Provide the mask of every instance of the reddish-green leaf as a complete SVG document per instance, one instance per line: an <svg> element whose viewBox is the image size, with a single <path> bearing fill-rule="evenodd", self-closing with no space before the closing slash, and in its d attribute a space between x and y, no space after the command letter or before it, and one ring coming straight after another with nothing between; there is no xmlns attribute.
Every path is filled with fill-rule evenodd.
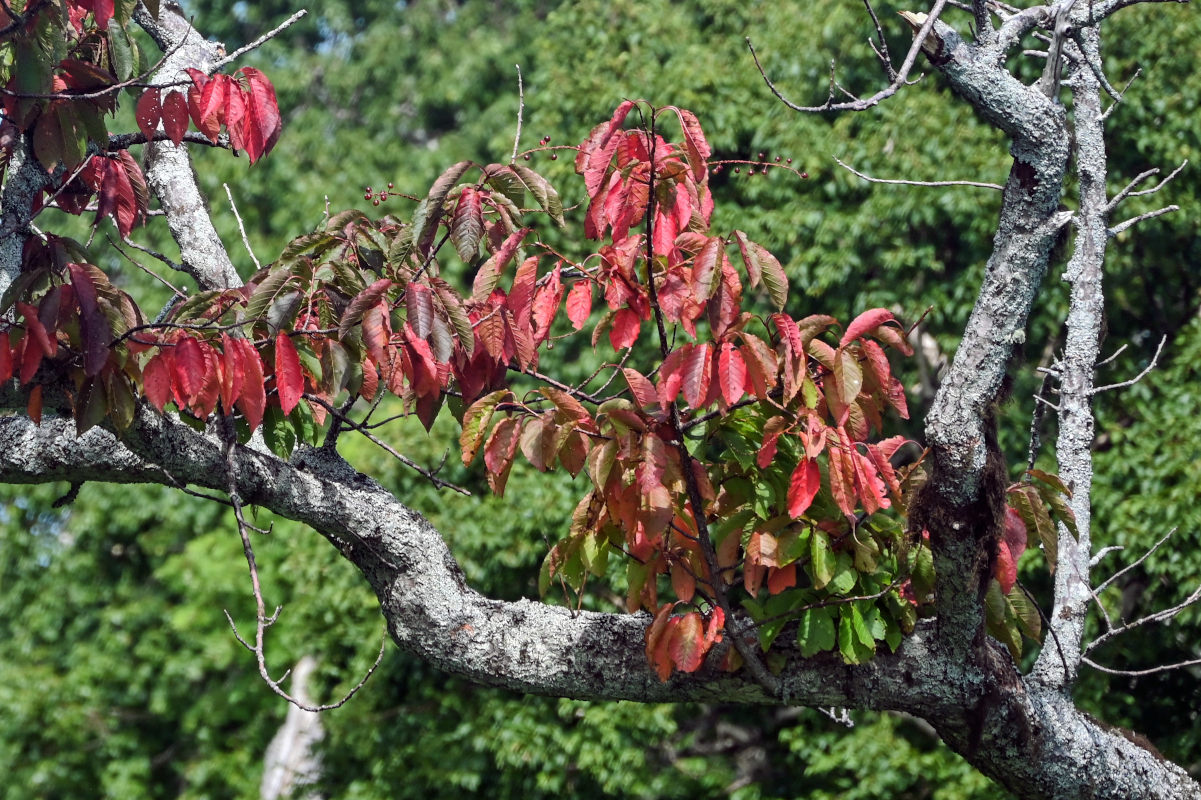
<svg viewBox="0 0 1201 800"><path fill-rule="evenodd" d="M478 399L464 414L460 439L460 444L462 459L465 466L470 464L482 444L498 404L511 393L507 390L498 390Z"/></svg>
<svg viewBox="0 0 1201 800"><path fill-rule="evenodd" d="M143 371L143 392L154 407L161 412L166 404L172 397L171 385L172 379L171 375L172 367L170 363L170 357L167 351L162 351L151 358Z"/></svg>
<svg viewBox="0 0 1201 800"><path fill-rule="evenodd" d="M338 333L338 339L347 339L352 328L362 320L365 312L378 304L385 294L393 285L393 281L385 278L376 281L356 295L348 305L339 322Z"/></svg>
<svg viewBox="0 0 1201 800"><path fill-rule="evenodd" d="M468 161L461 161L453 165L442 173L432 186L426 198L415 213L413 223L414 239L419 257L424 258L430 254L442 215L444 202L453 187L472 164Z"/></svg>
<svg viewBox="0 0 1201 800"><path fill-rule="evenodd" d="M718 362L718 374L722 395L727 404L733 405L744 395L747 376L747 368L739 351L730 342L725 342L721 346Z"/></svg>
<svg viewBox="0 0 1201 800"><path fill-rule="evenodd" d="M451 220L450 231L450 238L461 260L471 263L479 252L479 243L484 231L484 221L479 193L474 186L465 186L462 191Z"/></svg>
<svg viewBox="0 0 1201 800"><path fill-rule="evenodd" d="M434 316L433 295L430 289L422 284L414 282L408 284L405 291L406 321L420 339L429 339L433 328Z"/></svg>
<svg viewBox="0 0 1201 800"><path fill-rule="evenodd" d="M855 354L843 348L839 348L834 363L834 375L840 397L844 403L849 405L855 401L862 387L863 379L862 369Z"/></svg>
<svg viewBox="0 0 1201 800"><path fill-rule="evenodd" d="M515 418L505 418L497 424L484 449L484 458L487 471L487 477L491 490L498 496L502 496L513 461L519 439L519 420Z"/></svg>
<svg viewBox="0 0 1201 800"><path fill-rule="evenodd" d="M671 637L669 648L673 663L681 672L695 672L702 665L706 651L703 626L700 615L694 611L681 617L670 633Z"/></svg>
<svg viewBox="0 0 1201 800"><path fill-rule="evenodd" d="M711 345L708 342L694 346L685 358L682 371L683 375L682 391L686 401L692 408L697 409L703 407L709 392L711 377Z"/></svg>
<svg viewBox="0 0 1201 800"><path fill-rule="evenodd" d="M281 410L285 416L289 414L299 401L303 393L304 380L298 353L294 344L286 332L281 330L276 336L275 363L275 376Z"/></svg>
<svg viewBox="0 0 1201 800"><path fill-rule="evenodd" d="M719 237L711 237L694 260L692 275L692 295L694 300L699 303L707 301L713 294L720 268L721 258L724 241Z"/></svg>
<svg viewBox="0 0 1201 800"><path fill-rule="evenodd" d="M501 245L480 268L475 277L473 284L472 299L477 302L485 302L497 285L499 277L504 268L519 248L524 238L529 232L531 228L522 228L508 235Z"/></svg>
<svg viewBox="0 0 1201 800"><path fill-rule="evenodd" d="M636 370L626 367L622 371L627 381L636 404L639 408L656 407L660 405L659 397L651 381Z"/></svg>

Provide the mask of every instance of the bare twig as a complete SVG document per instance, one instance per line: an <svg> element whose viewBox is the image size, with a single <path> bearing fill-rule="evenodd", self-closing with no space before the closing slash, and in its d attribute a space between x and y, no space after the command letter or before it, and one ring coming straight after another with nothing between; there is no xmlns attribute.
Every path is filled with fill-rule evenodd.
<svg viewBox="0 0 1201 800"><path fill-rule="evenodd" d="M1174 527L1137 560L1119 571L1098 586L1095 591L1100 593L1128 572L1142 564L1145 560L1159 549L1170 537L1176 533L1178 528Z"/></svg>
<svg viewBox="0 0 1201 800"><path fill-rule="evenodd" d="M343 425L358 432L406 466L416 471L438 488L447 488L464 495L471 496L470 491L455 484L437 477L434 471L428 470L402 454L370 432L366 426L354 421L320 397L306 393L304 398L322 406Z"/></svg>
<svg viewBox="0 0 1201 800"><path fill-rule="evenodd" d="M1159 611L1118 627L1110 629L1096 638L1084 648L1084 655L1089 653L1106 642L1131 630L1145 625L1169 621L1187 608L1201 600L1201 584L1184 601L1170 608Z"/></svg>
<svg viewBox="0 0 1201 800"><path fill-rule="evenodd" d="M301 9L275 28L246 45L234 51L213 64L210 74L233 62L246 53L261 46L284 30L297 22L307 14L307 10Z"/></svg>
<svg viewBox="0 0 1201 800"><path fill-rule="evenodd" d="M1201 665L1201 659L1190 660L1167 665L1163 665L1142 670L1121 670L1103 666L1086 657L1082 657L1082 662L1092 668L1109 675L1129 677L1140 677L1178 669Z"/></svg>
<svg viewBox="0 0 1201 800"><path fill-rule="evenodd" d="M118 253L135 266L171 290L174 295L178 297L187 297L186 293L176 287L161 276L138 261L121 249L115 241L109 235L108 239L110 243Z"/></svg>
<svg viewBox="0 0 1201 800"><path fill-rule="evenodd" d="M890 82L896 79L896 72L891 60L885 36L876 13L869 0L863 0L868 14L871 18L876 30L876 37L874 41L869 38L869 44L875 52L883 67L887 78Z"/></svg>
<svg viewBox="0 0 1201 800"><path fill-rule="evenodd" d="M1156 193L1176 177L1189 163L1186 158L1180 165L1153 187L1145 190L1133 191L1136 187L1148 178L1158 174L1160 170L1155 168L1144 171L1129 182L1127 186L1116 195L1109 203L1106 209L1107 213L1113 211L1125 198L1149 195Z"/></svg>
<svg viewBox="0 0 1201 800"><path fill-rule="evenodd" d="M1108 236L1115 237L1134 225L1146 220L1158 217L1174 211L1180 210L1178 205L1171 205L1162 208L1136 216L1108 229Z"/></svg>
<svg viewBox="0 0 1201 800"><path fill-rule="evenodd" d="M895 185L904 185L926 187L966 186L1003 191L1003 186L994 183L960 180L938 181L924 181L897 179L887 179L875 178L858 171L835 156L834 160L842 167L856 176L871 183Z"/></svg>
<svg viewBox="0 0 1201 800"><path fill-rule="evenodd" d="M277 607L271 615L267 616L254 552L248 531L253 529L245 520L237 483L237 461L234 455L235 439L231 417L223 417L220 425L224 442L229 498L234 510L245 557L248 565L256 609L256 620L253 646L240 634L228 611L224 613L238 641L254 654L260 676L273 692L298 708L312 712L331 710L344 704L362 688L382 661L386 646L387 636L383 639L377 659L361 680L339 700L331 704L313 705L303 703L282 688L281 683L287 678L290 670L277 680L271 677L266 662L264 638L266 630L278 620L281 607Z"/></svg>
<svg viewBox="0 0 1201 800"><path fill-rule="evenodd" d="M1135 80L1141 75L1141 66L1134 71L1134 73L1118 95L1114 98L1114 102L1106 109L1101 118L1103 122L1107 120L1110 115L1122 102L1126 93Z"/></svg>
<svg viewBox="0 0 1201 800"><path fill-rule="evenodd" d="M786 98L765 73L750 38L745 39L758 71L772 93L782 102L792 110L800 112L816 112L849 110L858 111L873 107L897 92L901 86L906 84L908 76L926 40L948 0L937 0L915 36L912 44L894 79L886 88L867 98L857 98L846 102L834 103L832 94L821 106L802 106L794 103Z"/></svg>
<svg viewBox="0 0 1201 800"><path fill-rule="evenodd" d="M517 82L519 98L519 103L516 124L516 129L513 148L510 163L512 164L516 163L519 149L522 131L524 108L524 91L520 65L515 65L517 76Z"/></svg>
<svg viewBox="0 0 1201 800"><path fill-rule="evenodd" d="M1154 369L1157 365L1158 360L1167 337L1165 334L1161 339L1154 354L1150 363L1137 375L1133 378L1123 382L1094 388L1090 391L1090 395L1098 394L1102 392L1114 390L1131 386L1137 383Z"/></svg>
<svg viewBox="0 0 1201 800"><path fill-rule="evenodd" d="M237 208L230 189L227 183L223 185L239 230L244 245L251 259L255 266L256 272L262 269L261 265L253 251L244 227L243 221Z"/></svg>
<svg viewBox="0 0 1201 800"><path fill-rule="evenodd" d="M1113 545L1102 548L1093 555L1089 563L1090 568L1096 567L1104 557L1110 553L1123 551L1125 548L1120 545Z"/></svg>
<svg viewBox="0 0 1201 800"><path fill-rule="evenodd" d="M1097 362L1095 366L1100 367L1104 366L1110 363L1118 357L1123 352L1128 348L1128 344L1122 344L1114 353L1104 359Z"/></svg>

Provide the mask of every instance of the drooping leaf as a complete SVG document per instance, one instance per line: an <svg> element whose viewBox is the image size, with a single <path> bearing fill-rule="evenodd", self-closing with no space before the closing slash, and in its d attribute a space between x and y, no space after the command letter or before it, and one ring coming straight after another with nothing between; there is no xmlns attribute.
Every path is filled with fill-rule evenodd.
<svg viewBox="0 0 1201 800"><path fill-rule="evenodd" d="M445 170L433 184L425 200L416 213L413 220L414 239L419 258L426 259L430 254L442 215L444 203L449 193L458 180L473 164L469 161L460 161Z"/></svg>
<svg viewBox="0 0 1201 800"><path fill-rule="evenodd" d="M91 377L98 375L108 360L112 331L108 321L100 310L96 280L103 277L97 269L94 273L87 265L68 263L72 283L80 308L80 330L84 355L84 368L86 376Z"/></svg>
<svg viewBox="0 0 1201 800"><path fill-rule="evenodd" d="M364 312L378 304L388 290L394 285L392 280L385 277L373 283L353 298L344 312L338 326L338 339L346 339L350 332L363 318ZM265 280L252 296L248 313L256 307L255 298L270 291ZM282 281L286 279L286 273L284 279L277 279L273 282L282 286Z"/></svg>
<svg viewBox="0 0 1201 800"><path fill-rule="evenodd" d="M820 471L815 460L811 459L802 459L792 473L788 491L788 508L789 514L793 519L800 518L809 507L820 488Z"/></svg>
<svg viewBox="0 0 1201 800"><path fill-rule="evenodd" d="M260 71L251 67L241 67L234 76L240 77L244 87L238 86L243 112L237 125L241 148L245 150L249 161L252 165L271 150L279 138L282 128L282 121L274 88L269 79ZM231 124L231 137L233 132Z"/></svg>
<svg viewBox="0 0 1201 800"><path fill-rule="evenodd" d="M845 348L847 344L873 331L880 326L888 322L896 322L895 316L890 310L882 308L866 310L853 320L848 326L841 339L839 345Z"/></svg>
<svg viewBox="0 0 1201 800"><path fill-rule="evenodd" d="M473 284L472 299L476 302L485 302L496 287L501 273L517 251L525 237L532 229L523 227L507 236L500 246L485 262L480 268L475 277Z"/></svg>
<svg viewBox="0 0 1201 800"><path fill-rule="evenodd" d="M679 622L672 628L669 649L673 663L681 672L695 672L702 665L706 651L703 626L700 615L694 611L677 618Z"/></svg>
<svg viewBox="0 0 1201 800"><path fill-rule="evenodd" d="M483 443L497 405L510 395L509 390L497 390L476 400L464 414L460 439L461 456L465 466L470 464Z"/></svg>
<svg viewBox="0 0 1201 800"><path fill-rule="evenodd" d="M556 190L538 173L518 162L511 167L531 194L537 201L541 209L560 227L565 227L564 210L562 201Z"/></svg>
<svg viewBox="0 0 1201 800"><path fill-rule="evenodd" d="M135 120L138 127L149 142L153 140L162 116L161 88L155 87L144 90L137 102L135 109Z"/></svg>
<svg viewBox="0 0 1201 800"><path fill-rule="evenodd" d="M590 280L584 279L575 282L567 293L566 307L567 315L575 330L581 330L591 313L592 297L592 285Z"/></svg>
<svg viewBox="0 0 1201 800"><path fill-rule="evenodd" d="M276 335L275 360L275 375L281 411L286 417L295 407L303 394L304 380L297 348L286 332L282 330Z"/></svg>
<svg viewBox="0 0 1201 800"><path fill-rule="evenodd" d="M718 375L723 398L728 405L733 405L744 396L747 376L747 368L740 352L732 343L726 342L721 345L718 361Z"/></svg>
<svg viewBox="0 0 1201 800"><path fill-rule="evenodd" d="M703 407L709 392L711 377L711 346L708 342L694 346L687 354L682 367L683 382L681 386L684 397L689 406L695 409Z"/></svg>

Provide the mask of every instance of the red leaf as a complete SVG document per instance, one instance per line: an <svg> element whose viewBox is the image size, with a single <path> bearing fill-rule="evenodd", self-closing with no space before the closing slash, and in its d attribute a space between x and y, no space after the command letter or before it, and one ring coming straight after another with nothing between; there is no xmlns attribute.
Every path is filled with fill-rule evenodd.
<svg viewBox="0 0 1201 800"><path fill-rule="evenodd" d="M190 67L186 71L194 84L188 88L187 95L188 109L193 123L197 129L215 144L217 142L220 126L220 121L215 110L210 110L209 104L205 102L206 92L210 79L204 72Z"/></svg>
<svg viewBox="0 0 1201 800"><path fill-rule="evenodd" d="M673 604L668 603L658 610L653 621L647 629L646 638L646 652L648 661L656 671L661 680L666 681L672 670L672 665L667 647L670 616Z"/></svg>
<svg viewBox="0 0 1201 800"><path fill-rule="evenodd" d="M197 393L203 388L206 368L203 352L198 341L189 335L184 335L176 342L173 364L175 371L174 377L185 403L190 403Z"/></svg>
<svg viewBox="0 0 1201 800"><path fill-rule="evenodd" d="M774 595L796 585L797 581L796 561L784 567L774 568L769 571L767 583L769 594Z"/></svg>
<svg viewBox="0 0 1201 800"><path fill-rule="evenodd" d="M27 339L31 339L36 345L41 354L51 358L57 356L57 339L49 334L47 330L39 318L37 309L25 303L18 302L15 307L23 317L27 333Z"/></svg>
<svg viewBox="0 0 1201 800"><path fill-rule="evenodd" d="M535 292L532 308L533 331L536 342L540 343L546 340L563 295L563 288L561 278L561 266L557 264L546 280L539 285Z"/></svg>
<svg viewBox="0 0 1201 800"><path fill-rule="evenodd" d="M1003 541L997 544L997 556L994 568L994 574L1000 585L1002 594L1007 595L1013 587L1017 579L1017 563L1007 544Z"/></svg>
<svg viewBox="0 0 1201 800"><path fill-rule="evenodd" d="M692 296L699 303L703 303L711 297L716 287L716 281L720 267L722 250L724 243L720 237L712 237L697 255L694 261L692 275Z"/></svg>
<svg viewBox="0 0 1201 800"><path fill-rule="evenodd" d="M275 363L275 375L281 409L284 415L288 415L298 403L303 393L304 382L298 353L294 344L286 332L281 330L276 336Z"/></svg>
<svg viewBox="0 0 1201 800"><path fill-rule="evenodd" d="M674 562L671 567L671 580L674 592L681 602L691 602L695 594L696 580L689 570L688 565L682 562Z"/></svg>
<svg viewBox="0 0 1201 800"><path fill-rule="evenodd" d="M427 340L432 332L434 316L433 294L431 290L423 284L412 282L407 285L405 292L406 320L416 336Z"/></svg>
<svg viewBox="0 0 1201 800"><path fill-rule="evenodd" d="M703 626L699 613L691 612L680 617L670 633L671 638L669 648L672 660L677 668L683 672L694 672L702 665L706 651Z"/></svg>
<svg viewBox="0 0 1201 800"><path fill-rule="evenodd" d="M582 279L575 282L568 292L566 303L567 315L575 330L581 330L590 315L592 300L592 285L590 280Z"/></svg>
<svg viewBox="0 0 1201 800"><path fill-rule="evenodd" d="M70 272L72 285L80 306L80 331L84 353L84 368L86 377L93 377L99 374L107 362L110 350L109 346L112 336L111 326L99 308L98 287L104 278L94 266L69 263L68 268Z"/></svg>
<svg viewBox="0 0 1201 800"><path fill-rule="evenodd" d="M721 346L718 362L718 374L723 397L727 404L734 405L744 394L747 375L747 368L739 351L730 342L725 342Z"/></svg>
<svg viewBox="0 0 1201 800"><path fill-rule="evenodd" d="M614 317L612 327L609 333L610 342L615 350L620 350L632 346L639 334L641 321L637 313L631 308L622 308L617 311Z"/></svg>
<svg viewBox="0 0 1201 800"><path fill-rule="evenodd" d="M820 488L820 471L815 460L811 459L802 459L794 470L791 477L787 496L789 515L793 518L800 518L809 507Z"/></svg>
<svg viewBox="0 0 1201 800"><path fill-rule="evenodd" d="M1005 529L1003 535L1003 542L1009 549L1015 561L1024 553L1028 542L1028 532L1027 527L1019 512L1012 507L1007 506Z"/></svg>
<svg viewBox="0 0 1201 800"><path fill-rule="evenodd" d="M220 397L225 415L232 414L234 409L234 400L241 392L245 376L237 351L228 333L222 332L222 352Z"/></svg>
<svg viewBox="0 0 1201 800"><path fill-rule="evenodd" d="M389 278L383 278L376 281L366 288L353 298L345 310L339 323L338 338L343 341L348 337L352 328L362 320L365 312L370 308L378 304L393 283Z"/></svg>
<svg viewBox="0 0 1201 800"><path fill-rule="evenodd" d="M682 368L686 358L692 351L694 347L692 344L686 344L670 352L664 360L659 371L659 383L657 389L661 403L665 406L672 405L682 389L684 373Z"/></svg>
<svg viewBox="0 0 1201 800"><path fill-rule="evenodd" d="M850 459L850 455L846 449L848 445L842 437L835 436L835 441L830 442L829 453L829 479L834 500L842 512L847 515L853 515L856 504L854 467Z"/></svg>
<svg viewBox="0 0 1201 800"><path fill-rule="evenodd" d="M638 371L628 367L622 369L623 374L627 381L636 404L639 408L645 408L649 406L658 407L661 401L652 383Z"/></svg>
<svg viewBox="0 0 1201 800"><path fill-rule="evenodd" d="M692 112L685 109L675 108L683 131L685 150L695 180L699 182L704 181L707 177L707 159L711 153L710 147L705 137L698 119Z"/></svg>
<svg viewBox="0 0 1201 800"><path fill-rule="evenodd" d="M365 311L362 321L363 338L370 356L374 362L384 370L385 374L389 373L391 359L389 353L388 346L391 336L391 332L388 320L387 303L380 301Z"/></svg>
<svg viewBox="0 0 1201 800"><path fill-rule="evenodd" d="M0 331L0 383L10 380L13 375L13 359L10 347L10 339L7 331Z"/></svg>
<svg viewBox="0 0 1201 800"><path fill-rule="evenodd" d="M477 302L485 302L496 287L500 275L504 268L520 246L522 241L531 229L527 227L519 229L508 236L501 245L480 268L474 279L472 297Z"/></svg>
<svg viewBox="0 0 1201 800"><path fill-rule="evenodd" d="M29 383L36 374L43 357L43 350L34 340L31 334L27 332L21 341L18 349L21 354L21 365L19 371L20 384L24 385Z"/></svg>
<svg viewBox="0 0 1201 800"><path fill-rule="evenodd" d="M235 405L243 414L251 431L257 429L261 423L266 405L265 386L262 361L257 350L250 341L243 339L234 339L233 344L238 356L239 366L244 376L241 393L235 398ZM367 365L363 369L367 372Z"/></svg>
<svg viewBox="0 0 1201 800"><path fill-rule="evenodd" d="M854 319L847 328L840 341L840 347L844 347L849 343L872 331L887 322L896 322L895 317L891 311L883 308L876 308L864 312Z"/></svg>
<svg viewBox="0 0 1201 800"><path fill-rule="evenodd" d="M199 96L199 102L193 107L191 91L189 94L189 109L193 122L197 128L215 143L220 126L226 121L226 111L232 80L226 75L214 75L205 82Z"/></svg>
<svg viewBox="0 0 1201 800"><path fill-rule="evenodd" d="M135 108L135 120L139 129L146 138L148 142L153 140L162 116L161 89L157 88L151 88L145 90L139 98Z"/></svg>
<svg viewBox="0 0 1201 800"><path fill-rule="evenodd" d="M171 376L172 366L170 362L170 356L167 351L162 351L150 359L143 371L143 392L154 407L161 412L172 396L171 385Z"/></svg>
<svg viewBox="0 0 1201 800"><path fill-rule="evenodd" d="M682 391L685 399L692 408L697 409L703 407L710 388L711 372L711 346L708 342L693 348L686 357L682 368L683 376Z"/></svg>
<svg viewBox="0 0 1201 800"><path fill-rule="evenodd" d="M235 128L239 128L241 148L245 150L251 165L270 151L278 139L282 128L282 122L273 85L259 70L249 67L243 67L236 73L244 77L245 89L238 93L230 89L231 101L236 93L240 95L238 101L231 102L231 107L240 103L242 107L242 118L235 123L230 115L227 125L231 130L231 139Z"/></svg>
<svg viewBox="0 0 1201 800"><path fill-rule="evenodd" d="M513 317L520 326L530 328L532 304L536 281L538 256L531 256L523 261L517 270L511 290L506 301L507 307L512 311Z"/></svg>
<svg viewBox="0 0 1201 800"><path fill-rule="evenodd" d="M162 98L161 109L161 120L165 133L176 146L180 145L188 126L188 106L185 94L181 91L170 91Z"/></svg>
<svg viewBox="0 0 1201 800"><path fill-rule="evenodd" d="M519 420L515 418L505 418L498 423L484 448L484 456L490 488L498 496L502 497L520 437Z"/></svg>

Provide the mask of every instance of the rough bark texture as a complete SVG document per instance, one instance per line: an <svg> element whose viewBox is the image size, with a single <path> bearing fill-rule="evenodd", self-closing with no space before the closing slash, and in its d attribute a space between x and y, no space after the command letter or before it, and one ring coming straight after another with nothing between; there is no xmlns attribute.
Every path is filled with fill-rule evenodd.
<svg viewBox="0 0 1201 800"><path fill-rule="evenodd" d="M1021 11L971 44L942 22L935 25L925 48L954 91L1011 138L1013 159L992 254L963 340L926 424L934 462L930 487L915 504L915 522L931 529L937 575L937 619L922 622L895 652L852 667L832 655L803 659L784 642L778 694L745 674L718 671L722 645L700 671L660 681L644 655L648 616L575 612L530 601L500 602L473 592L436 529L331 450L300 449L289 461L239 445L228 458L220 440L142 405L121 437L97 427L78 437L60 398L49 390L41 427L22 414L27 398L13 380L0 388L0 439L0 479L7 482L92 481L198 486L225 492L233 468L241 499L313 527L357 567L373 587L397 645L448 671L518 691L579 698L648 701L708 700L901 710L929 720L948 744L987 774L1025 798L1201 798L1201 788L1183 770L1077 710L1071 702L1088 584L1087 491L1092 420L1087 401L1099 330L1100 274L1106 232L1105 165L1097 82L1084 67L1067 80L1075 96L1082 195L1078 245L1066 275L1072 284L1072 315L1063 371L1064 405L1059 452L1065 475L1078 484L1075 502L1083 530L1079 542L1062 532L1054 627L1065 654L1047 647L1030 677L1020 675L1005 649L983 635L982 591L989 575L1002 508L995 497L1004 474L992 436L991 407L1001 390L1013 347L1020 342L1057 233L1072 215L1059 210L1070 141L1064 108L1036 88L1023 85L1003 68L1005 53L1054 10ZM149 172L188 263L204 287L236 286L237 276L210 223L185 154L169 145L154 146ZM215 56L192 29L177 13L157 23L138 17L164 49L184 42L161 72L161 80L173 80L183 64L198 65ZM1130 0L1111 0L1073 11L1082 54L1099 59L1095 23ZM23 190L18 165L3 197L6 226ZM13 277L19 254L7 240L0 250L0 273Z"/></svg>

